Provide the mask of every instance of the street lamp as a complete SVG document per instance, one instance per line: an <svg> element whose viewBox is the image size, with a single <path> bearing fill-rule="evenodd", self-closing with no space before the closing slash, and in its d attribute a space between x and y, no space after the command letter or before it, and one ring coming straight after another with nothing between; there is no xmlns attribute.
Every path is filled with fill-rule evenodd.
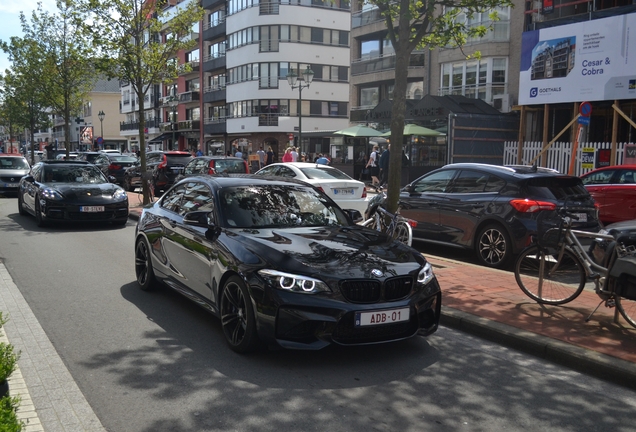
<svg viewBox="0 0 636 432"><path fill-rule="evenodd" d="M291 69L287 76L287 80L292 89L299 88L298 111L299 123L298 143L300 147L302 153L303 148L302 139L302 88L308 88L313 80L314 73L308 65L305 71L301 72L304 77L305 84L298 83L298 75Z"/></svg>
<svg viewBox="0 0 636 432"><path fill-rule="evenodd" d="M173 150L173 147L175 139L175 134L176 112L176 108L178 104L178 100L176 96L171 96L169 100L169 105L171 108L171 123L172 137L172 141L169 147L169 150Z"/></svg>
<svg viewBox="0 0 636 432"><path fill-rule="evenodd" d="M103 110L100 110L98 114L98 117L100 121L100 138L102 139L102 143L104 142L103 139L103 121L105 117L105 112L104 114Z"/></svg>

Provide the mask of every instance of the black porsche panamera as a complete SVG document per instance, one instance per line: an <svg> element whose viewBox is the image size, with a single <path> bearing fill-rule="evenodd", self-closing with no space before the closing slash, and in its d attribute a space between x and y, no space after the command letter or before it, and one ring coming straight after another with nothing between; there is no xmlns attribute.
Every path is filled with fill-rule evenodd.
<svg viewBox="0 0 636 432"><path fill-rule="evenodd" d="M160 283L178 291L219 317L224 334L231 349L244 354L266 344L295 349L320 349L330 344L353 345L383 343L433 333L438 327L441 303L440 287L430 265L419 252L378 232L355 224L359 212L343 210L320 191L309 185L291 180L202 176L186 178L168 190L160 200L143 210L138 222L135 239L135 264L137 281L143 291L155 288Z"/></svg>
<svg viewBox="0 0 636 432"><path fill-rule="evenodd" d="M129 208L127 194L121 187L109 181L97 167L84 161L53 161L47 160L35 164L31 169L30 173L21 179L18 188L18 209L20 215L34 215L39 227L52 222L111 222L117 225L125 225L128 219Z"/></svg>

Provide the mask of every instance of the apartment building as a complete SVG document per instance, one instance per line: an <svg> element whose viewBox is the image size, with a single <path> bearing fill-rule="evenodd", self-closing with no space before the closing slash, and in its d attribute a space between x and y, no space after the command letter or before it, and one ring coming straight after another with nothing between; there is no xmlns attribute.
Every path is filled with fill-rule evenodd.
<svg viewBox="0 0 636 432"><path fill-rule="evenodd" d="M348 126L350 50L350 7L346 0L329 1L313 0L264 1L249 0L202 0L201 4L205 11L204 20L193 27L191 37L199 42L192 50L176 54L179 65L189 64L171 84L161 86L158 101L159 131L148 129L149 135L158 131L148 142L163 149L195 150L200 147L207 154L234 152L239 149L246 155L253 154L261 147L270 147L281 157L287 145L294 144L307 154L327 151L330 133ZM301 89L291 87L286 78L292 71L300 77ZM308 68L314 75L310 83L302 79ZM155 118L156 112L155 107L149 109L147 118ZM131 112L129 123L136 121ZM302 134L298 129L302 122Z"/></svg>

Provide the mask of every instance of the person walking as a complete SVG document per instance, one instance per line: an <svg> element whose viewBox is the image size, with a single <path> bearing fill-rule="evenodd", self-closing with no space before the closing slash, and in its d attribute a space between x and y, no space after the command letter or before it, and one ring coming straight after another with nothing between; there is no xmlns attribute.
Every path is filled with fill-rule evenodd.
<svg viewBox="0 0 636 432"><path fill-rule="evenodd" d="M379 149L377 145L373 145L373 150L370 155L365 168L369 169L369 174L372 180L372 186L378 186L380 182L378 177L379 173L378 158L378 151Z"/></svg>
<svg viewBox="0 0 636 432"><path fill-rule="evenodd" d="M284 155L283 156L282 161L287 163L288 162L293 162L292 150L291 148L287 148Z"/></svg>
<svg viewBox="0 0 636 432"><path fill-rule="evenodd" d="M234 156L238 158L243 158L243 154L237 147L237 150Z"/></svg>
<svg viewBox="0 0 636 432"><path fill-rule="evenodd" d="M318 164L322 164L327 165L329 164L329 160L322 154L319 154L318 158L317 158L315 163Z"/></svg>
<svg viewBox="0 0 636 432"><path fill-rule="evenodd" d="M266 165L265 164L266 158L266 154L264 150L263 151L263 146L260 146L256 153L258 153L257 154L259 158L259 168L261 168Z"/></svg>
<svg viewBox="0 0 636 432"><path fill-rule="evenodd" d="M274 153L271 146L268 146L268 148L266 154L266 165L270 165L270 164L274 163Z"/></svg>
<svg viewBox="0 0 636 432"><path fill-rule="evenodd" d="M293 162L297 162L298 160L298 156L297 149L294 147L291 148L291 153L293 160Z"/></svg>
<svg viewBox="0 0 636 432"><path fill-rule="evenodd" d="M384 187L388 182L389 165L390 157L390 144L388 144L386 150L381 154L379 162L380 176L380 182L379 186Z"/></svg>
<svg viewBox="0 0 636 432"><path fill-rule="evenodd" d="M203 156L203 153L201 149L201 146L198 146L198 148L195 154L195 156Z"/></svg>

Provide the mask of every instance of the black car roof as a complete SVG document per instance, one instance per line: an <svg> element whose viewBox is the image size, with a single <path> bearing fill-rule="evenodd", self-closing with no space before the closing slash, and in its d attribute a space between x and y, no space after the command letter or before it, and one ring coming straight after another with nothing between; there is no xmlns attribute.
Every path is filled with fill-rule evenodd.
<svg viewBox="0 0 636 432"><path fill-rule="evenodd" d="M572 177L547 168L522 165L514 165L504 166L488 164L474 163L457 163L446 165L442 168L477 169L502 176L510 176L521 179L524 179L536 177L553 177L557 176L564 177Z"/></svg>
<svg viewBox="0 0 636 432"><path fill-rule="evenodd" d="M47 164L58 165L90 165L90 163L86 161L76 160L44 160L37 163Z"/></svg>

